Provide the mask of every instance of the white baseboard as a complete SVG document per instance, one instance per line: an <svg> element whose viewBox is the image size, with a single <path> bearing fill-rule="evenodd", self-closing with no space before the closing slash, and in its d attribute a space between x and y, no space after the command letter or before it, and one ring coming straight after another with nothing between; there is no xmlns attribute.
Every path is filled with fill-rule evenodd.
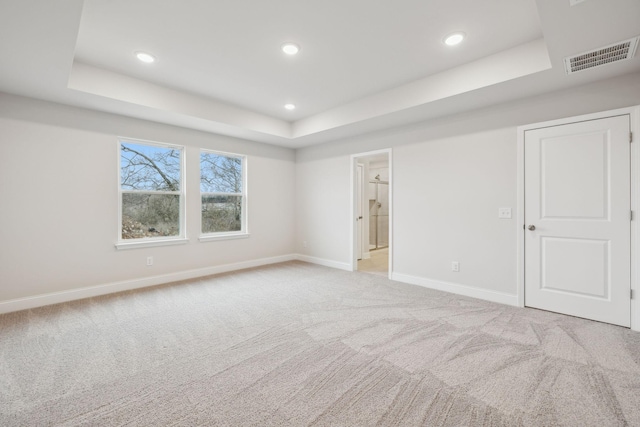
<svg viewBox="0 0 640 427"><path fill-rule="evenodd" d="M319 258L301 254L296 254L295 257L296 260L302 261L329 267L348 271L352 271L352 268L350 264L327 259Z"/></svg>
<svg viewBox="0 0 640 427"><path fill-rule="evenodd" d="M291 254L274 257L245 261L236 263L190 270L87 287L9 300L0 302L0 314L92 297L190 279L266 265L295 260L321 265L347 271L352 271L351 264L299 254ZM509 305L518 306L517 296L494 291L486 290L453 283L437 281L425 278L397 273L392 273L391 279L397 281L443 291L505 304Z"/></svg>
<svg viewBox="0 0 640 427"><path fill-rule="evenodd" d="M173 273L105 284L21 298L4 301L0 301L0 314L65 302L130 290L201 277L232 271L299 259L297 255L292 254L246 261L236 263L190 270Z"/></svg>
<svg viewBox="0 0 640 427"><path fill-rule="evenodd" d="M434 280L420 277L402 274L393 272L390 279L397 281L420 286L428 288L452 293L499 303L514 306L519 306L517 295L513 295L500 292L477 288L459 284Z"/></svg>
<svg viewBox="0 0 640 427"><path fill-rule="evenodd" d="M369 252L363 252L363 256L362 259L370 259L371 257L371 253Z"/></svg>

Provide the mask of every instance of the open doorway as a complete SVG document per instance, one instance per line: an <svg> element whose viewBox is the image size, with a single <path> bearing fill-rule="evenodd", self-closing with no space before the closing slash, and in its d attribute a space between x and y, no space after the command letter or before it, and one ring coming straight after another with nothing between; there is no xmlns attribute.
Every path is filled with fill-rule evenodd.
<svg viewBox="0 0 640 427"><path fill-rule="evenodd" d="M387 276L390 275L391 220L391 150L382 150L353 156L353 173L354 179L353 204L355 213L353 250L354 254L354 270Z"/></svg>

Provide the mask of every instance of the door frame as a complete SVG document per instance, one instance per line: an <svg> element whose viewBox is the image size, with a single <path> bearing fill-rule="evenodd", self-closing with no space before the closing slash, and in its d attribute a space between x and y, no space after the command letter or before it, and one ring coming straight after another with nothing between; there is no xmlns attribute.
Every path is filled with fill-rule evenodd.
<svg viewBox="0 0 640 427"><path fill-rule="evenodd" d="M356 162L356 183L355 190L356 210L354 214L355 218L357 214L356 227L356 262L361 259L364 259L364 201L364 165ZM368 247L366 253L369 253Z"/></svg>
<svg viewBox="0 0 640 427"><path fill-rule="evenodd" d="M631 188L630 201L634 217L631 223L631 246L630 251L631 259L630 283L633 294L631 301L631 330L640 331L640 305L638 301L639 296L640 270L640 259L638 251L640 247L640 228L638 224L640 217L640 157L640 106L630 107L571 117L521 126L517 127L517 214L516 218L517 252L517 292L518 306L525 307L525 232L524 228L525 222L524 214L525 202L524 150L525 132L532 129L557 126L573 123L600 119L614 116L629 115L630 119L630 128L633 135L633 141L630 146Z"/></svg>
<svg viewBox="0 0 640 427"><path fill-rule="evenodd" d="M393 272L393 176L393 169L392 148L371 151L350 155L350 189L351 187L350 206L350 271L357 271L357 229L355 225L355 221L357 209L357 202L356 179L358 159L365 157L382 154L387 154L388 158L389 176L389 236L388 259L388 277L390 280ZM369 182L366 178L363 182Z"/></svg>

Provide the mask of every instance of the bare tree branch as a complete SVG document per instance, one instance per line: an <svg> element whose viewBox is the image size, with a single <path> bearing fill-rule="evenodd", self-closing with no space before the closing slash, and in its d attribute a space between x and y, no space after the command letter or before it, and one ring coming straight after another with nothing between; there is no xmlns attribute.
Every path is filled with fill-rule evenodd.
<svg viewBox="0 0 640 427"><path fill-rule="evenodd" d="M165 173L156 163L153 159L138 151L126 146L123 143L121 146L122 151L131 152L147 161L141 164L144 166L153 168L160 176L170 191L179 191L179 189L174 181L168 176ZM129 176L137 176L135 172L129 171ZM131 160L129 165L141 165Z"/></svg>

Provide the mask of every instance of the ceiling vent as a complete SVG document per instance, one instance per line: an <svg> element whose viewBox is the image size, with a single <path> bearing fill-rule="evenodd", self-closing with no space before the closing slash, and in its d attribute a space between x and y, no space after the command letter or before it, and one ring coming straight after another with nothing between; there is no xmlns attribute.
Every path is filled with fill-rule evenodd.
<svg viewBox="0 0 640 427"><path fill-rule="evenodd" d="M634 56L640 37L635 38L620 42L591 51L579 54L575 56L564 58L565 70L567 74L570 74L597 67L607 64L632 58Z"/></svg>

